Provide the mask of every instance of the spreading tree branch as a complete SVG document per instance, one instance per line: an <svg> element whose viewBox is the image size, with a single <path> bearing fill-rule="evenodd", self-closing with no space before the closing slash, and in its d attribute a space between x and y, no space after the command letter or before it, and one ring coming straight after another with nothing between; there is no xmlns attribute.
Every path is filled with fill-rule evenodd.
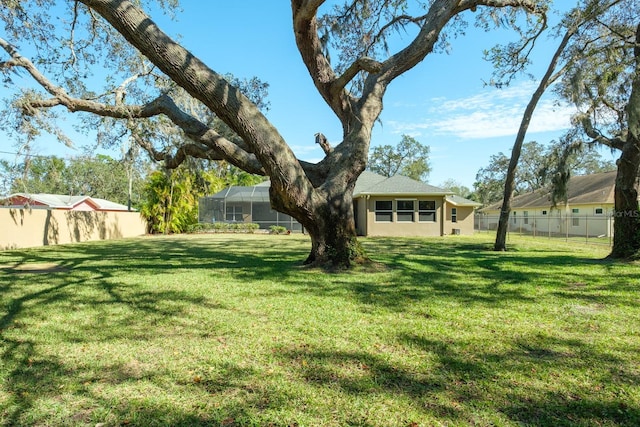
<svg viewBox="0 0 640 427"><path fill-rule="evenodd" d="M24 57L12 46L5 40L0 38L0 46L11 56L10 60L0 63L0 69L8 69L14 67L20 67L26 70L34 79L37 83L53 96L52 98L27 100L23 105L24 114L31 115L41 108L51 108L57 106L63 106L72 112L88 112L104 117L109 117L119 119L130 119L149 118L160 115L164 115L183 131L188 138L203 145L189 144L178 148L175 155L171 156L167 153L150 150L150 143L140 144L157 160L168 160L174 168L185 159L187 154L197 157L215 160L225 160L249 172L264 175L264 169L253 153L248 152L245 147L241 147L225 138L194 117L181 110L172 98L164 94L143 105L124 105L123 100L124 88L128 82L139 76L134 76L123 83L116 91L116 105L110 105L89 100L69 96L64 89L56 85L40 72L30 60Z"/></svg>
<svg viewBox="0 0 640 427"><path fill-rule="evenodd" d="M580 122L585 133L588 137L592 139L592 143L596 143L604 145L615 149L622 150L624 146L625 140L618 137L610 138L601 133L598 129L594 127L592 122L588 115L584 114L579 118Z"/></svg>

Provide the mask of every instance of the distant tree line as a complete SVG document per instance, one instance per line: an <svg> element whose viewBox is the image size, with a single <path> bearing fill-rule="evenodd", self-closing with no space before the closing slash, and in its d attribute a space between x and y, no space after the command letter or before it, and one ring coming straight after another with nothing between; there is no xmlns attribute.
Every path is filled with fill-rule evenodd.
<svg viewBox="0 0 640 427"><path fill-rule="evenodd" d="M82 195L105 199L118 203L126 205L131 202L133 207L140 207L143 199L143 192L144 180L150 168L149 164L140 162L132 163L122 160L117 160L107 155L98 154L94 156L81 156L65 158L54 156L27 156L25 161L14 165L5 160L0 161L0 173L5 183L5 190L9 193L35 193L58 194L77 196ZM131 179L131 193L129 193L129 183Z"/></svg>

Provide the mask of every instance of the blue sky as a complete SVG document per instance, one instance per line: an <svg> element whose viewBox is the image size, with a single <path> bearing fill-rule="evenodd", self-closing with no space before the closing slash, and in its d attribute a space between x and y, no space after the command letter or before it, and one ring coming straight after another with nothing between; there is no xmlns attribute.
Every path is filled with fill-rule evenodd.
<svg viewBox="0 0 640 427"><path fill-rule="evenodd" d="M466 35L453 40L450 54L439 53L431 55L415 68L393 82L386 95L381 121L373 131L372 145L395 144L406 134L431 147L430 163L433 168L428 182L436 186L448 179L453 179L471 188L478 169L487 165L491 155L500 152L509 153L525 107L536 84L525 77L502 91L484 86L483 81L489 80L493 68L482 59L482 52L507 35L503 33L487 33L470 26ZM256 76L269 83L270 109L267 116L279 130L299 157L308 161L318 161L323 154L314 141L314 133L323 132L331 142L338 143L341 138L340 124L317 92L295 46L289 2L252 0L242 2L182 0L183 11L174 22L152 11L151 16L167 32L173 35L180 34L184 45L217 72L230 73L240 78ZM545 97L536 111L526 139L545 143L558 137L568 125L571 108L555 106L552 97ZM43 138L35 145L35 152L42 154L81 155L81 150L72 151L49 138ZM546 67L546 58L556 49L552 43L539 54L539 67ZM13 142L0 138L0 151L13 151ZM85 137L75 134L76 147L82 147ZM542 75L544 69L534 68L536 75ZM0 153L1 157L13 159L8 155Z"/></svg>

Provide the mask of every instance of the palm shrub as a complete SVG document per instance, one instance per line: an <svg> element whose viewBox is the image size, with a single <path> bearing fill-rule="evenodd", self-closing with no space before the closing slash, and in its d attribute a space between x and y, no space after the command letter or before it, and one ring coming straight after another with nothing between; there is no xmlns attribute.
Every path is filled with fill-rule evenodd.
<svg viewBox="0 0 640 427"><path fill-rule="evenodd" d="M194 187L193 176L181 167L171 171L156 171L149 175L148 181L144 187L145 201L141 208L141 213L148 222L148 232L161 234L180 233L186 231L190 225L197 224L197 194L193 191Z"/></svg>

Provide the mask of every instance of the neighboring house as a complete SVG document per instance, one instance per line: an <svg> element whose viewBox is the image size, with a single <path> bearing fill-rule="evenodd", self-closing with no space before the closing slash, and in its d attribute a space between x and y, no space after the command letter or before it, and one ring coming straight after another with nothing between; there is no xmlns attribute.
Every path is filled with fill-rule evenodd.
<svg viewBox="0 0 640 427"><path fill-rule="evenodd" d="M548 187L514 197L511 204L510 228L533 233L565 234L577 236L611 236L613 228L614 194L616 171L595 174L571 177L567 185L567 195L566 202L552 207L551 191ZM498 222L502 201L480 210L479 222L478 227L482 229L496 229Z"/></svg>
<svg viewBox="0 0 640 427"><path fill-rule="evenodd" d="M365 170L359 177L353 193L356 228L359 235L368 236L438 236L450 234L474 234L474 210L481 204L453 195L452 192L398 175L388 178ZM200 222L252 222L260 224L261 228L267 228L271 225L282 225L291 230L298 231L303 229L295 219L271 209L268 195L269 183L265 182L252 187L230 187L212 196L200 199L200 207L199 218Z"/></svg>
<svg viewBox="0 0 640 427"><path fill-rule="evenodd" d="M89 241L121 238L145 235L146 222L138 212L129 212L126 206L106 200L84 196L70 196L62 195L17 193L0 200L0 250Z"/></svg>
<svg viewBox="0 0 640 427"><path fill-rule="evenodd" d="M85 196L74 196L51 194L39 194L17 193L9 196L0 204L0 207L18 208L29 207L35 209L51 209L75 211L129 211L127 206L102 199Z"/></svg>

